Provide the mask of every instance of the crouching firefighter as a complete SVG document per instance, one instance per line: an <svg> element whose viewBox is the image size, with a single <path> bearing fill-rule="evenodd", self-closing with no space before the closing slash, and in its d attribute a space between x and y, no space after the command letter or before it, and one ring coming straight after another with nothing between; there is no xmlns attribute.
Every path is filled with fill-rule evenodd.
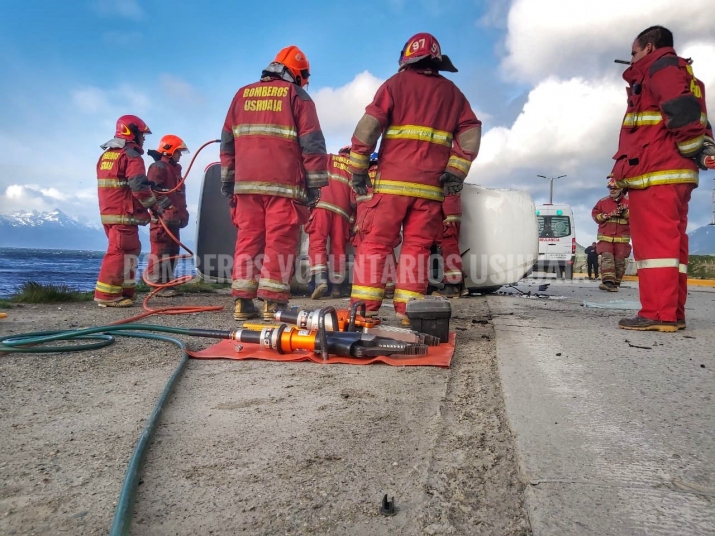
<svg viewBox="0 0 715 536"><path fill-rule="evenodd" d="M312 210L305 230L309 237L308 253L314 286L311 298L316 301L327 294L330 282L332 286L331 297L338 298L342 296L342 290L348 286L346 265L347 261L346 247L350 240L350 231L354 221L354 209L350 184L351 175L348 170L350 146L342 148L337 155L331 154L329 158L328 171L328 186L321 189L320 199ZM328 238L330 242L330 253L328 256Z"/></svg>
<svg viewBox="0 0 715 536"><path fill-rule="evenodd" d="M142 155L145 135L152 132L143 120L133 115L124 115L117 120L114 138L101 146L104 151L97 164L98 196L101 219L108 241L108 247L102 262L93 297L100 307L131 307L134 301L137 258L141 250L138 226L150 223L149 209L160 215L171 203L167 197L157 198L151 189Z"/></svg>
<svg viewBox="0 0 715 536"><path fill-rule="evenodd" d="M158 192L166 191L171 204L161 215L164 226L156 218L152 218L150 226L150 258L147 268L147 280L164 285L174 278L174 272L180 251L180 230L189 224L185 188L182 182L182 168L179 162L183 152L189 152L183 140L178 136L169 134L162 137L157 150L146 151L156 161L148 168L148 178L153 189ZM180 294L174 288L163 288L155 294L160 297L172 297Z"/></svg>
<svg viewBox="0 0 715 536"><path fill-rule="evenodd" d="M231 199L233 224L238 228L232 276L232 294L235 299L234 319L242 321L259 315L252 300L257 297L263 301L263 318L272 319L276 311L286 309L290 296L290 280L293 274L301 224L306 224L308 213L306 206L317 202L321 188L328 184L326 147L314 103L305 90L310 75L308 59L295 45L283 49L262 73L260 80L239 89L230 105L222 131L220 148L222 194Z"/></svg>
<svg viewBox="0 0 715 536"><path fill-rule="evenodd" d="M441 204L445 195L458 193L479 149L481 134L481 125L465 97L454 83L440 75L439 71L457 72L448 57L443 55L435 36L421 32L409 39L400 53L399 72L386 81L377 91L372 103L368 105L353 134L350 161L353 188L358 196L367 193L369 158L381 134L380 159L371 200L364 202L364 225L360 226L364 235L356 253L351 299L365 301L368 314L376 314L384 297L386 279L385 264L402 228L403 238L397 269L397 283L393 302L396 315L403 323L407 323L406 306L409 301L423 298L427 289L430 249L439 239L442 229Z"/></svg>
<svg viewBox="0 0 715 536"><path fill-rule="evenodd" d="M606 291L617 292L625 273L626 263L631 252L629 218L629 207L628 196L624 189L617 186L614 178L610 177L607 184L609 195L599 200L592 210L592 217L598 225L597 246L597 252L601 257L601 283L598 288Z"/></svg>

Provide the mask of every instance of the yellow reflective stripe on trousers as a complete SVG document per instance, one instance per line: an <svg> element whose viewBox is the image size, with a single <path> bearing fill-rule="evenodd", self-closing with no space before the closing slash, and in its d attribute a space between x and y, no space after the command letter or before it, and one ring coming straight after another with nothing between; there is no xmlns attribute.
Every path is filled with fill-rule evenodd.
<svg viewBox="0 0 715 536"><path fill-rule="evenodd" d="M398 288L395 291L393 302L402 303L406 303L413 300L424 299L424 294L416 292Z"/></svg>
<svg viewBox="0 0 715 536"><path fill-rule="evenodd" d="M286 139L293 139L297 140L297 132L295 128L286 125L266 124L242 124L240 125L235 125L232 130L235 139L241 136L249 136L258 135L276 137Z"/></svg>
<svg viewBox="0 0 715 536"><path fill-rule="evenodd" d="M629 128L638 126L655 125L659 124L662 120L662 114L657 111L646 111L648 112L630 113L626 114L623 121L623 127Z"/></svg>
<svg viewBox="0 0 715 536"><path fill-rule="evenodd" d="M455 223L461 223L462 219L461 215L448 215L443 221L444 224Z"/></svg>
<svg viewBox="0 0 715 536"><path fill-rule="evenodd" d="M664 268L679 268L680 264L679 259L675 258L662 258L660 259L647 259L635 262L637 269Z"/></svg>
<svg viewBox="0 0 715 536"><path fill-rule="evenodd" d="M666 184L691 183L698 184L698 172L694 170L684 169L679 170L667 170L652 172L637 176L624 178L617 181L617 186L635 189L643 189L650 186Z"/></svg>
<svg viewBox="0 0 715 536"><path fill-rule="evenodd" d="M232 281L231 288L234 290L240 290L252 292L256 291L258 287L258 281L250 279L249 280L241 279L237 279Z"/></svg>
<svg viewBox="0 0 715 536"><path fill-rule="evenodd" d="M96 284L95 289L100 292L107 294L120 294L123 290L122 286L112 285L104 283L97 281Z"/></svg>
<svg viewBox="0 0 715 536"><path fill-rule="evenodd" d="M311 274L315 274L324 272L328 272L328 266L325 264L319 264L315 265L310 268L310 272Z"/></svg>
<svg viewBox="0 0 715 536"><path fill-rule="evenodd" d="M451 133L427 127L416 125L391 125L384 134L385 139L409 139L428 142L450 147L451 149L453 137Z"/></svg>
<svg viewBox="0 0 715 536"><path fill-rule="evenodd" d="M431 186L419 183L415 183L403 181L385 180L381 178L375 181L374 189L374 193L381 193L386 194L407 196L428 199L442 202L444 199L444 193L442 187Z"/></svg>
<svg viewBox="0 0 715 536"><path fill-rule="evenodd" d="M606 242L615 243L630 243L630 236L613 237L607 235L597 234L597 240Z"/></svg>
<svg viewBox="0 0 715 536"><path fill-rule="evenodd" d="M471 164L470 160L464 159L453 155L449 157L447 167L452 167L464 173L465 175L468 174Z"/></svg>
<svg viewBox="0 0 715 536"><path fill-rule="evenodd" d="M679 273L687 274L688 270L688 265L686 264L679 264L678 269L679 267Z"/></svg>
<svg viewBox="0 0 715 536"><path fill-rule="evenodd" d="M98 179L98 188L121 188L126 187L129 183L125 180L117 179Z"/></svg>
<svg viewBox="0 0 715 536"><path fill-rule="evenodd" d="M234 185L234 194L248 194L271 195L296 199L303 199L305 195L303 189L290 185L256 181L237 181Z"/></svg>
<svg viewBox="0 0 715 536"><path fill-rule="evenodd" d="M677 143L678 148L681 153L688 154L692 154L702 146L704 141L705 135L701 135L697 137L683 142Z"/></svg>
<svg viewBox="0 0 715 536"><path fill-rule="evenodd" d="M290 288L289 284L285 284L281 281L265 278L261 278L257 288L281 293L286 292L290 292Z"/></svg>
<svg viewBox="0 0 715 536"><path fill-rule="evenodd" d="M384 296L384 289L377 287L363 286L357 285L353 285L351 292L351 298L355 299L377 301L382 301Z"/></svg>
<svg viewBox="0 0 715 536"><path fill-rule="evenodd" d="M331 203L323 201L319 201L316 205L316 208L322 208L337 214L343 217L349 221L352 217L344 210L340 207Z"/></svg>

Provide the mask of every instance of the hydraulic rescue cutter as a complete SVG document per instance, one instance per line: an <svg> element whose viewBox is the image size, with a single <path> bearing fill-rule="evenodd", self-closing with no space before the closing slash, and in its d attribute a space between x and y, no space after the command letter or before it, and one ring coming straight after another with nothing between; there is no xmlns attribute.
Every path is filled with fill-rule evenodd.
<svg viewBox="0 0 715 536"><path fill-rule="evenodd" d="M441 338L432 335L404 328L382 325L380 319L367 317L365 313L365 301L356 301L347 309L337 309L335 316L326 314L322 311L333 309L332 307L314 310L303 310L295 308L276 312L275 317L276 321L294 325L301 329L317 331L321 328L319 318L323 317L326 331L354 332L359 331L366 334L390 338L406 342L438 346Z"/></svg>

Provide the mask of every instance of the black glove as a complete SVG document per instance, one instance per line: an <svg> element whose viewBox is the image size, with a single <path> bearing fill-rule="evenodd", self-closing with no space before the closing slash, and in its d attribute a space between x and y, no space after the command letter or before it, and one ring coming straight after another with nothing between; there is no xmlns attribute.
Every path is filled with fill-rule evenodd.
<svg viewBox="0 0 715 536"><path fill-rule="evenodd" d="M364 196L368 194L368 188L372 186L368 173L364 172L365 173L353 173L351 179L351 186L357 195Z"/></svg>
<svg viewBox="0 0 715 536"><path fill-rule="evenodd" d="M157 202L151 207L150 211L157 217L163 215L164 211L172 207L171 201L167 196L163 196L158 198Z"/></svg>
<svg viewBox="0 0 715 536"><path fill-rule="evenodd" d="M221 194L226 197L228 198L232 198L234 194L234 182L222 182L221 185Z"/></svg>
<svg viewBox="0 0 715 536"><path fill-rule="evenodd" d="M705 140L702 148L699 154L694 157L696 163L701 170L707 170L714 169L715 162L715 141L710 136L705 136Z"/></svg>
<svg viewBox="0 0 715 536"><path fill-rule="evenodd" d="M320 188L306 188L305 192L306 194L306 205L311 208L315 207L318 202L320 198L321 190Z"/></svg>
<svg viewBox="0 0 715 536"><path fill-rule="evenodd" d="M458 193L462 190L463 186L463 180L449 172L444 172L439 180L443 186L443 190L445 195L453 195Z"/></svg>

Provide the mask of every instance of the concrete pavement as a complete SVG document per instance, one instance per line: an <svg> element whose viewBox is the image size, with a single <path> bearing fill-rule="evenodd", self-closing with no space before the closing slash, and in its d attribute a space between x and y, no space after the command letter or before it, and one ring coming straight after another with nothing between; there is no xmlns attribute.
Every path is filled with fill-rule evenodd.
<svg viewBox="0 0 715 536"><path fill-rule="evenodd" d="M534 535L692 535L715 534L715 322L715 290L693 286L686 309L688 329L677 333L619 331L616 321L623 316L634 316L636 312L582 307L582 302L638 301L637 283L625 283L620 294L598 291L596 282L550 280L545 299L495 295L488 298L496 332L497 354L509 421L516 437L521 473L527 484L526 502ZM535 294L542 281L530 280L518 288Z"/></svg>

